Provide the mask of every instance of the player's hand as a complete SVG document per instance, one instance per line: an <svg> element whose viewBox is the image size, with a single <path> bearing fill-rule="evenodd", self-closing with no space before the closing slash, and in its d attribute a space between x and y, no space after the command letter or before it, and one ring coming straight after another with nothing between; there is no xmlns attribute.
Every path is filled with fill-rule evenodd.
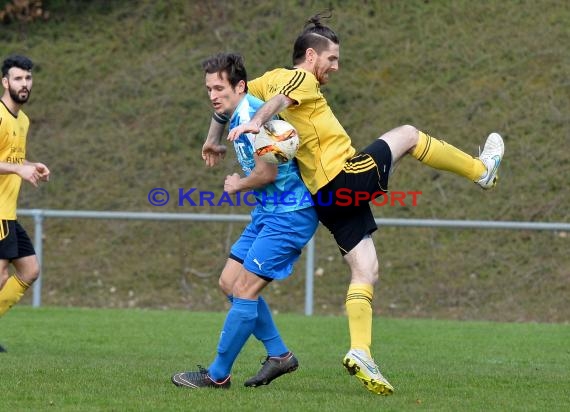
<svg viewBox="0 0 570 412"><path fill-rule="evenodd" d="M240 125L230 130L228 135L227 140L231 141L235 141L241 134L250 133L257 134L260 130L260 126L252 121L245 123Z"/></svg>
<svg viewBox="0 0 570 412"><path fill-rule="evenodd" d="M49 180L50 175L50 171L47 167L47 166L42 163L37 162L32 165L35 165L36 169L36 170L39 174L39 180L44 182L48 182Z"/></svg>
<svg viewBox="0 0 570 412"><path fill-rule="evenodd" d="M206 142L202 148L202 157L207 167L213 167L219 163L220 161L224 159L226 152L226 146L224 145L217 144Z"/></svg>
<svg viewBox="0 0 570 412"><path fill-rule="evenodd" d="M39 182L41 178L41 172L38 171L35 164L30 163L28 164L23 164L19 166L16 172L22 179L29 182L37 188Z"/></svg>
<svg viewBox="0 0 570 412"><path fill-rule="evenodd" d="M224 184L224 191L230 194L233 194L239 191L239 182L241 178L239 174L235 173L234 174L226 176L226 178Z"/></svg>

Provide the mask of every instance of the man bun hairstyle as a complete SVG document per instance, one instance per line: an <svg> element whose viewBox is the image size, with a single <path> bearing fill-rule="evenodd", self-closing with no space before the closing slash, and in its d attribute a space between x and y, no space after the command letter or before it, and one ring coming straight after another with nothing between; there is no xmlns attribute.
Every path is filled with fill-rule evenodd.
<svg viewBox="0 0 570 412"><path fill-rule="evenodd" d="M321 19L328 19L332 17L332 10L319 13L311 17L306 23L303 31L297 38L294 44L292 59L294 65L301 63L305 60L305 53L308 48L312 48L319 54L328 48L329 41L338 44L340 43L339 38L333 30L327 26L321 23Z"/></svg>

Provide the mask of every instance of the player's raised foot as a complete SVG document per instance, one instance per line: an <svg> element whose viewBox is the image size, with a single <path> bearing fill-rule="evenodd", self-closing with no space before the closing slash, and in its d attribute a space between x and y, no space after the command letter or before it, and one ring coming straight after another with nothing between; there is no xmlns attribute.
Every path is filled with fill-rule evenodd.
<svg viewBox="0 0 570 412"><path fill-rule="evenodd" d="M391 395L394 390L393 386L383 376L372 358L364 351L355 349L351 349L346 355L343 360L343 365L347 370L350 375L353 375L362 382L367 389L372 392L379 395Z"/></svg>
<svg viewBox="0 0 570 412"><path fill-rule="evenodd" d="M247 380L244 384L247 387L255 387L263 385L268 385L270 382L284 374L295 371L298 367L298 360L291 351L288 354L282 357L267 357L265 361L262 364L263 366L255 376Z"/></svg>
<svg viewBox="0 0 570 412"><path fill-rule="evenodd" d="M498 179L498 169L504 154L504 143L502 137L497 133L491 133L487 138L483 150L479 156L479 159L483 162L487 169L486 173L476 182L479 186L486 190L495 187Z"/></svg>
<svg viewBox="0 0 570 412"><path fill-rule="evenodd" d="M199 371L183 372L177 373L172 376L171 380L174 385L181 387L185 387L194 389L205 388L225 389L229 389L231 385L230 375L221 382L216 382L210 378L206 369L198 365Z"/></svg>

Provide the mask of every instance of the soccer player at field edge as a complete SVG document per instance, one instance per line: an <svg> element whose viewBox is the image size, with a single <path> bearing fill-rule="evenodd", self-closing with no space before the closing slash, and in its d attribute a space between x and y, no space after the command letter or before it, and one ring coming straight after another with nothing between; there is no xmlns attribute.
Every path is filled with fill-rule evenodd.
<svg viewBox="0 0 570 412"><path fill-rule="evenodd" d="M343 364L349 373L359 379L374 394L389 395L395 389L381 373L371 354L372 332L372 303L374 286L378 279L379 263L371 235L377 228L369 203L345 207L335 205L335 192L340 188L372 194L379 191L387 191L389 174L395 164L407 154L434 168L451 172L464 177L486 189L494 187L497 180L497 170L504 153L504 145L500 134L492 133L488 136L482 153L476 158L439 139L434 138L410 125L403 125L383 134L359 153L355 150L348 135L333 113L319 87L329 82L329 74L338 70L340 53L339 39L333 30L321 23L322 15L316 15L309 20L303 32L297 37L293 49L293 67L272 70L249 82L249 92L266 102L249 122L230 130L227 138L232 141L244 133L258 133L261 125L277 113L296 128L301 140L297 158L303 180L312 194L319 219L333 234L342 255L350 268L351 280L346 297L346 306L350 336L350 348L343 360ZM320 205L319 199L329 199L329 194L334 198L331 206ZM208 133L217 134L213 129Z"/></svg>
<svg viewBox="0 0 570 412"><path fill-rule="evenodd" d="M48 181L51 171L43 164L26 161L26 142L29 125L29 117L20 109L29 99L33 83L32 72L33 62L25 56L13 55L4 60L2 66L2 85L4 89L0 106L0 317L19 301L27 289L39 277L39 265L32 242L23 228L18 222L16 214L18 196L22 180L27 181L37 187L40 181ZM11 276L9 271L10 263L16 271Z"/></svg>
<svg viewBox="0 0 570 412"><path fill-rule="evenodd" d="M231 384L230 372L234 362L247 340L252 334L265 345L267 357L257 375L247 380L244 386L255 387L268 384L277 377L297 369L298 360L284 343L274 322L269 306L260 294L271 281L285 279L292 273L293 267L306 243L311 239L318 225L316 212L309 202L294 202L283 204L279 202L279 193L289 193L299 200L308 191L301 178L296 161L291 161L278 166L263 161L255 154L253 134L244 132L233 141L237 157L245 176L235 173L226 177L223 190L233 195L237 192L256 189L258 204L251 213L251 220L231 249L229 257L219 279L219 286L231 303L220 337L215 358L208 368L198 367L198 371L176 373L171 377L174 385L191 388L229 388ZM235 127L244 122L248 122L263 102L247 93L247 76L242 57L238 54L220 53L204 61L202 65L205 75L205 86L218 120L230 116L230 127ZM207 166L214 167L223 157L226 147L220 144L220 139L208 135L202 149L202 156Z"/></svg>

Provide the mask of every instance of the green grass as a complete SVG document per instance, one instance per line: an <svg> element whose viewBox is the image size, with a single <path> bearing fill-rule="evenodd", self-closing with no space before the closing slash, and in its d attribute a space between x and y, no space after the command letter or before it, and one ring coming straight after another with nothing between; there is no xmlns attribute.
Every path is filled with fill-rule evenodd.
<svg viewBox="0 0 570 412"><path fill-rule="evenodd" d="M250 341L236 362L233 373L233 387L228 391L194 391L174 387L169 381L172 372L194 368L197 363L207 366L213 357L224 314L206 312L106 309L31 308L20 305L1 320L0 339L9 352L0 354L1 409L8 411L254 411L349 411L360 410L413 411L565 411L570 407L569 326L531 323L516 324L422 320L375 319L374 351L383 371L397 389L395 395L387 398L372 395L355 379L347 375L340 362L347 347L346 319L342 317L305 317L297 315L277 315L276 319L289 346L298 356L301 366L297 372L283 377L266 387L249 389L242 386L244 380L257 371L264 350L258 342Z"/></svg>

